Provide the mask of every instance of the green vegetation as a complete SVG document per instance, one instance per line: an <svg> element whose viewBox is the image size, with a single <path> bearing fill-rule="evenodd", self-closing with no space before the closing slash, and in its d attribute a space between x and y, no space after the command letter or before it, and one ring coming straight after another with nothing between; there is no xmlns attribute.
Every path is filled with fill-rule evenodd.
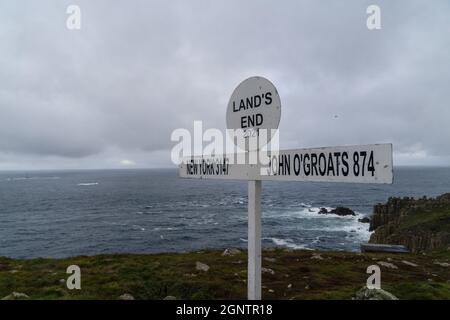
<svg viewBox="0 0 450 320"><path fill-rule="evenodd" d="M371 222L371 230L375 230L370 239L370 243L395 244L399 244L404 245L413 252L447 250L450 246L450 192L435 198L423 198L419 199L407 198L390 198L386 204L380 204L375 206Z"/></svg>
<svg viewBox="0 0 450 320"><path fill-rule="evenodd" d="M428 230L432 232L450 232L450 206L443 206L434 208L420 207L416 208L409 214L404 216L399 228L401 230L416 230L420 231L424 230Z"/></svg>
<svg viewBox="0 0 450 320"><path fill-rule="evenodd" d="M178 299L246 299L247 258L246 251L224 256L218 251L143 255L115 255L85 256L63 259L48 259L16 260L0 257L0 298L18 292L26 294L32 299L117 299L125 293L131 294L135 299L162 299L168 296L174 296ZM381 260L398 268L381 266L381 287L401 299L450 299L450 251L421 254L367 254L342 252L292 251L278 249L263 251L263 267L270 269L263 272L263 299L351 299L358 290L365 285L368 275L366 271L367 267ZM69 278L65 271L69 265L78 265L81 269L81 290L68 290L64 279ZM196 261L206 264L210 267L208 271L196 270Z"/></svg>

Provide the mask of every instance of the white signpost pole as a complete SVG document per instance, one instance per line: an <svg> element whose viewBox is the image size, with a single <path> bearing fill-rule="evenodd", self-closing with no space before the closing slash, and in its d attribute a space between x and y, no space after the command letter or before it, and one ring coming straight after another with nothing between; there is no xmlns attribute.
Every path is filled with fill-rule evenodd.
<svg viewBox="0 0 450 320"><path fill-rule="evenodd" d="M253 180L248 182L248 300L261 300L261 187L262 183L261 180Z"/></svg>
<svg viewBox="0 0 450 320"><path fill-rule="evenodd" d="M248 152L258 151L263 145L258 141L252 146L247 134L258 133L259 135L259 130L267 130L266 143L270 141L273 137L273 130L278 128L281 115L281 103L279 95L274 85L267 79L260 77L252 77L241 82L232 94L227 107L227 129L239 129L244 134L238 140L237 145ZM248 300L261 300L261 187L262 181L256 177L254 178L249 177L248 188Z"/></svg>

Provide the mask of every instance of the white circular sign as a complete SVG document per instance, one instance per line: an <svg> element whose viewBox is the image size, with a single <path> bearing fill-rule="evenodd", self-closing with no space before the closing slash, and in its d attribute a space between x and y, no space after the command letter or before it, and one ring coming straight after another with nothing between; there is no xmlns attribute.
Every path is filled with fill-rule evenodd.
<svg viewBox="0 0 450 320"><path fill-rule="evenodd" d="M234 130L230 134L238 147L247 151L252 151L260 149L272 139L279 124L281 116L281 103L279 95L274 85L268 79L261 77L250 77L239 84L233 93L228 104L226 119L227 123L227 129Z"/></svg>

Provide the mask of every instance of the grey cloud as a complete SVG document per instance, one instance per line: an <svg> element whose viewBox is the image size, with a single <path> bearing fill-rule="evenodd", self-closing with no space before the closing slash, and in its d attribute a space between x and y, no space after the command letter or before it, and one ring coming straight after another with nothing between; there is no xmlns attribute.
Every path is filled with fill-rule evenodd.
<svg viewBox="0 0 450 320"><path fill-rule="evenodd" d="M41 163L36 159L49 159L55 167L72 164L72 158L86 166L110 166L129 155L150 166L154 163L169 165L170 135L174 128L192 128L193 120L204 120L204 126L224 129L226 103L234 87L245 78L256 74L269 77L279 89L283 105L280 128L283 147L300 147L360 143L392 142L401 162L409 163L405 154L411 153L411 162L445 163L450 156L449 100L450 62L450 5L448 1L435 1L432 6L423 1L376 1L382 9L382 30L367 31L365 9L374 1L230 1L222 2L201 0L179 1L20 1L3 2L0 7L0 153L7 154L3 164L17 162ZM77 3L82 9L82 30L70 31L65 28L66 6ZM415 153L428 155L416 161Z"/></svg>

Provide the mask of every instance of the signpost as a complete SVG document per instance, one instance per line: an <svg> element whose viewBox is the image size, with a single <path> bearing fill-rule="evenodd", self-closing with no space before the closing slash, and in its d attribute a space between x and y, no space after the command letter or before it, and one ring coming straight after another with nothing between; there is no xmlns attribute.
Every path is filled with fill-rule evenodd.
<svg viewBox="0 0 450 320"><path fill-rule="evenodd" d="M365 183L378 183L391 184L393 180L392 144L382 144L330 147L277 151L257 152L268 142L273 138L273 130L278 129L281 113L281 105L278 92L271 82L264 78L258 77L252 77L242 82L234 91L229 102L227 112L227 129L238 129L236 145L245 152L241 154L235 154L215 156L196 156L184 158L179 167L179 176L183 178L206 179L225 179L248 180L248 300L261 300L261 193L262 181L301 181ZM253 144L248 142L255 137L259 143ZM267 135L259 142L261 131ZM258 160L253 163L251 159ZM235 161L240 157L241 161Z"/></svg>
<svg viewBox="0 0 450 320"><path fill-rule="evenodd" d="M267 153L267 164L249 164L248 154L242 164L236 162L233 155L225 155L213 157L186 157L179 166L179 176L183 178L214 179L290 181L325 182L374 183L392 183L392 144L375 144L371 145L343 146L305 149L288 150Z"/></svg>

